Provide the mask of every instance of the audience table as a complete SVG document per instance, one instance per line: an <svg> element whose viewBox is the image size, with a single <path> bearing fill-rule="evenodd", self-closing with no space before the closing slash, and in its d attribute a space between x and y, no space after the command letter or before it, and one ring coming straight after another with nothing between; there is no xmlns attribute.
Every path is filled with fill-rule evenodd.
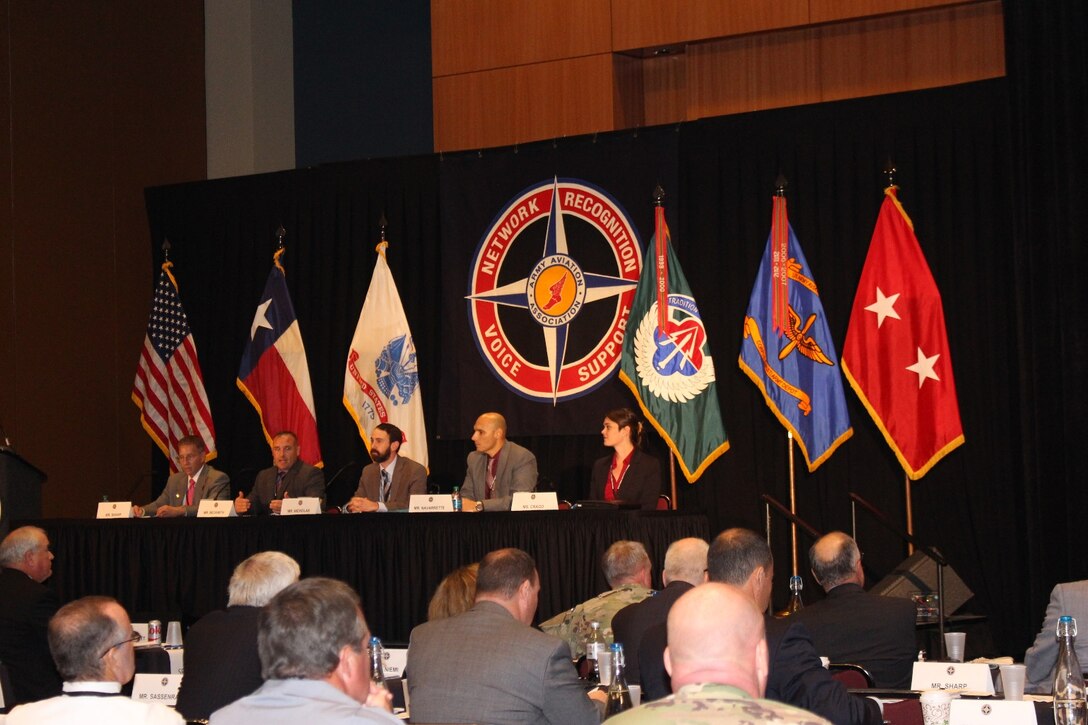
<svg viewBox="0 0 1088 725"><path fill-rule="evenodd" d="M360 594L365 615L373 633L392 643L407 643L412 626L425 620L428 601L440 580L454 568L477 561L490 550L519 546L535 557L542 582L538 622L608 588L600 568L600 557L612 542L626 538L644 543L652 559L657 587L665 551L671 542L689 535L710 539L706 515L667 511L574 510L551 512L486 513L401 513L209 519L49 520L31 522L47 531L55 557L51 584L62 602L93 593L115 596L138 621L161 620L180 619L186 627L206 612L226 606L229 577L237 563L260 550L279 550L297 559L305 576L331 576L349 582Z"/></svg>

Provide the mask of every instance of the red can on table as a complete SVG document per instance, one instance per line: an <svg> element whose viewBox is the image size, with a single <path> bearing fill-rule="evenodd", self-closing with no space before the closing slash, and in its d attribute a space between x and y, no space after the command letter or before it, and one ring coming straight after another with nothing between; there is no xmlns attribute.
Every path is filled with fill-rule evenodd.
<svg viewBox="0 0 1088 725"><path fill-rule="evenodd" d="M147 637L148 644L161 644L161 620L150 620L148 623L148 639Z"/></svg>

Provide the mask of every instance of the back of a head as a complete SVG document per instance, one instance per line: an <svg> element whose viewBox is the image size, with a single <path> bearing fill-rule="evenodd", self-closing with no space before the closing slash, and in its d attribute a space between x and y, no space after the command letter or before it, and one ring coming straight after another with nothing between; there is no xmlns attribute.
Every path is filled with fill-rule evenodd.
<svg viewBox="0 0 1088 725"><path fill-rule="evenodd" d="M0 543L0 566L9 567L15 567L22 562L26 554L44 545L48 537L42 529L32 526L24 526L11 531Z"/></svg>
<svg viewBox="0 0 1088 725"><path fill-rule="evenodd" d="M667 623L667 637L674 690L681 685L697 682L738 685L756 696L762 696L762 683L752 692L753 682L758 682L759 669L767 667L765 661L760 665L757 655L764 633L764 619L745 592L732 585L710 582L694 588L679 598L669 612Z"/></svg>
<svg viewBox="0 0 1088 725"><path fill-rule="evenodd" d="M482 596L512 599L517 593L518 589L525 580L534 581L536 576L535 562L531 556L522 550L514 548L505 548L488 553L480 562L477 574L476 589L477 600Z"/></svg>
<svg viewBox="0 0 1088 725"><path fill-rule="evenodd" d="M707 566L708 543L701 538L684 538L672 543L666 553L664 562L663 577L667 582L682 581L697 585L703 582Z"/></svg>
<svg viewBox="0 0 1088 725"><path fill-rule="evenodd" d="M360 652L369 635L357 593L345 583L332 579L316 577L302 580L283 589L262 609L259 622L258 649L264 679L321 679L332 673L339 663L341 649L347 645Z"/></svg>
<svg viewBox="0 0 1088 725"><path fill-rule="evenodd" d="M475 600L478 568L478 564L474 563L455 570L446 576L436 589L429 603L427 619L431 621L442 619L458 615L471 608Z"/></svg>
<svg viewBox="0 0 1088 725"><path fill-rule="evenodd" d="M855 579L857 563L860 559L860 551L852 538L843 532L836 531L827 534L816 541L809 550L810 567L817 581L825 590L829 590L842 583Z"/></svg>
<svg viewBox="0 0 1088 725"><path fill-rule="evenodd" d="M91 681L103 679L105 670L103 656L108 649L131 633L122 631L115 620L105 611L108 604L118 604L113 598L101 596L88 596L76 600L61 607L49 622L47 634L49 649L59 672L65 681Z"/></svg>
<svg viewBox="0 0 1088 725"><path fill-rule="evenodd" d="M602 557L601 565L610 587L615 588L627 583L638 583L643 571L647 571L651 565L649 557L644 546L638 542L623 540L614 543L608 548Z"/></svg>
<svg viewBox="0 0 1088 725"><path fill-rule="evenodd" d="M283 553L275 551L267 551L255 554L243 561L235 568L228 586L229 606L246 606L261 607L265 605L280 591L298 580L300 575L300 567L294 559Z"/></svg>
<svg viewBox="0 0 1088 725"><path fill-rule="evenodd" d="M707 573L710 581L742 586L751 574L760 566L769 569L773 564L773 557L766 541L753 531L741 528L731 528L719 534L710 545L707 554Z"/></svg>

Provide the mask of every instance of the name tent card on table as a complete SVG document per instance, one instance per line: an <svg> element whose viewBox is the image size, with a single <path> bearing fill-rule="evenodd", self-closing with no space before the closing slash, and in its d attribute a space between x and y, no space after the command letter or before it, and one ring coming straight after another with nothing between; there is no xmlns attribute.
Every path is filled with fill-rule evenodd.
<svg viewBox="0 0 1088 725"><path fill-rule="evenodd" d="M112 519L133 518L132 502L115 502L103 501L98 504L96 519Z"/></svg>
<svg viewBox="0 0 1088 725"><path fill-rule="evenodd" d="M402 677L406 666L407 652L407 648L384 648L383 651L384 656L383 661L383 671L386 678L393 678Z"/></svg>
<svg viewBox="0 0 1088 725"><path fill-rule="evenodd" d="M430 512L453 512L453 502L451 496L447 494L414 494L410 496L409 509L409 513Z"/></svg>
<svg viewBox="0 0 1088 725"><path fill-rule="evenodd" d="M949 725L1019 725L1036 722L1036 713L1033 701L1013 701L982 699L954 699L951 704Z"/></svg>
<svg viewBox="0 0 1088 725"><path fill-rule="evenodd" d="M236 517L237 515L233 500L216 500L204 499L199 502L197 513L197 518L215 518Z"/></svg>
<svg viewBox="0 0 1088 725"><path fill-rule="evenodd" d="M170 675L139 673L134 676L132 694L131 698L135 701L149 703L154 702L170 707L176 707L177 694L183 675L175 674Z"/></svg>
<svg viewBox="0 0 1088 725"><path fill-rule="evenodd" d="M994 687L989 664L979 663L938 662L914 662L911 690L943 689L981 694L994 694Z"/></svg>
<svg viewBox="0 0 1088 725"><path fill-rule="evenodd" d="M321 514L320 499L316 497L297 497L293 498L286 498L282 500L281 515L300 515Z"/></svg>
<svg viewBox="0 0 1088 725"><path fill-rule="evenodd" d="M519 511L558 510L558 501L556 492L515 492L512 497L511 511Z"/></svg>

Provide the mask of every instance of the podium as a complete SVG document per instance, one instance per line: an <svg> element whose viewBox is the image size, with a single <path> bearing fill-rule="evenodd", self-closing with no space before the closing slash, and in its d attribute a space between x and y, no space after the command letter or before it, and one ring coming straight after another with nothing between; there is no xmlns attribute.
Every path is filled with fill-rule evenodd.
<svg viewBox="0 0 1088 725"><path fill-rule="evenodd" d="M45 473L30 463L9 447L0 446L0 539L8 533L12 521L35 519L41 519L42 506L41 487L47 477Z"/></svg>

